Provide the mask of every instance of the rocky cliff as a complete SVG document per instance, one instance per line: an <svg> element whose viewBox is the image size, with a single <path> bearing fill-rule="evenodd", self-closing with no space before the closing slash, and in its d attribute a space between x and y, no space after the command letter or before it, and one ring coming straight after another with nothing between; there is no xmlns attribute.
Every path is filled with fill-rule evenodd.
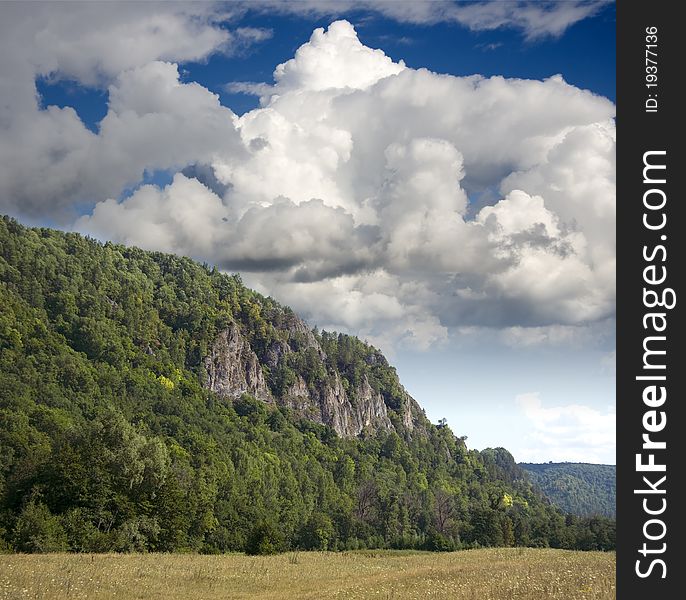
<svg viewBox="0 0 686 600"><path fill-rule="evenodd" d="M246 392L259 399L267 401L272 399L258 358L236 324L231 324L228 328L220 332L204 362L207 373L206 387L222 396L231 397L239 397Z"/></svg>
<svg viewBox="0 0 686 600"><path fill-rule="evenodd" d="M422 430L427 421L421 408L397 382L393 382L398 388L395 401L385 401L383 385L373 386L370 380L371 372L363 372L352 379L341 373L328 357L317 335L298 317L290 313L277 320L280 324L276 331L276 338L265 349L253 348L249 333L244 331L238 323L232 323L218 334L203 362L207 374L205 386L223 397L237 398L246 393L266 402L273 402L291 409L297 414L318 423L330 426L342 437L351 437L383 430L395 430L406 438L418 427ZM381 362L388 367L379 352L371 363Z"/></svg>

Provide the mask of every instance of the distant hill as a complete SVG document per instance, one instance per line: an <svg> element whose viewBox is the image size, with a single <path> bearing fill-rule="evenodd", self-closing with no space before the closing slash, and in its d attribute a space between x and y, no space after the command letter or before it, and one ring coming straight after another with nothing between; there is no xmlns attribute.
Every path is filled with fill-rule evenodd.
<svg viewBox="0 0 686 600"><path fill-rule="evenodd" d="M612 465L606 465L583 463L565 463L536 464L532 463L522 463L518 464L529 473L531 479L545 494L551 502L566 512L580 516L600 515L614 518L616 514L616 467Z"/></svg>

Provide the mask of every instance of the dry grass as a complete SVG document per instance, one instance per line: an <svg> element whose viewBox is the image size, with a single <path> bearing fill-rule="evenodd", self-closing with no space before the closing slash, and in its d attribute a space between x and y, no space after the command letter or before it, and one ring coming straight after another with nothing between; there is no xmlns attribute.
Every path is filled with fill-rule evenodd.
<svg viewBox="0 0 686 600"><path fill-rule="evenodd" d="M101 599L228 600L358 599L405 600L415 599L486 600L527 599L615 599L615 553L580 552L541 549L510 549L475 550L441 554L379 551L336 553L304 553L264 557L237 555L214 556L145 554L141 555L0 555L0 600L38 599L43 600Z"/></svg>

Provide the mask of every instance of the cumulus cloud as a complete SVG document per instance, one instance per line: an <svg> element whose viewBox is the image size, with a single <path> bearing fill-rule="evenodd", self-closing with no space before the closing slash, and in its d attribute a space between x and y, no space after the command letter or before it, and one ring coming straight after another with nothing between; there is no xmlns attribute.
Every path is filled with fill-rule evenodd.
<svg viewBox="0 0 686 600"><path fill-rule="evenodd" d="M568 84L559 75L543 81L443 75L409 68L361 42L352 24L342 20L314 32L291 59L275 67L274 82L244 89L261 94L261 106L238 117L200 84L181 82L175 60L196 60L223 49L238 36L258 38L262 34L229 32L217 25L209 9L196 6L192 15L177 7L162 10L160 34L123 62L66 60L75 50L55 52L57 63L40 68L47 72L108 81L109 105L97 134L87 131L72 108L39 110L35 101L0 123L0 194L6 211L27 215L50 214L62 218L77 201L94 207L77 221L74 228L107 239L193 256L242 273L249 284L292 305L320 326L354 332L386 346L399 341L424 348L446 340L451 329L489 327L511 332L511 340L563 335L613 318L614 304L614 214L614 104ZM136 187L145 172L160 169L178 171L169 185ZM100 48L77 34L66 46ZM187 37L198 36L202 43L190 48ZM134 187L132 195L121 198L122 189ZM125 17L118 15L113 20L115 30ZM476 207L473 198L492 199Z"/></svg>
<svg viewBox="0 0 686 600"><path fill-rule="evenodd" d="M250 275L245 277L252 286L266 293L277 288L279 298L291 306L297 307L300 313L323 329L354 332L379 347L391 352L396 348L403 346L424 350L443 344L448 340L448 329L440 320L439 316L427 309L434 292L427 282L414 279L403 279L390 274L383 268L360 274L351 274L309 283L291 281L280 275L269 277Z"/></svg>
<svg viewBox="0 0 686 600"><path fill-rule="evenodd" d="M91 203L95 200L118 196L123 189L140 181L145 171L164 169L180 169L196 161L209 162L220 153L240 154L242 150L232 111L220 105L218 97L196 83L180 83L177 65L170 63L155 61L120 74L109 87L109 109L96 135L89 131L71 108L50 107L11 121L0 149L0 194L5 203L5 210L19 211L28 216L51 216L64 219L77 203Z"/></svg>
<svg viewBox="0 0 686 600"><path fill-rule="evenodd" d="M91 215L81 217L76 223L76 228L103 238L110 238L145 248L196 256L212 257L218 265L234 271L263 272L296 270L291 278L296 281L313 281L335 276L371 263L374 258L372 247L378 235L374 228L355 225L351 216L340 208L327 207L322 201L314 199L298 205L286 198L279 198L267 207L252 207L237 218L234 211L217 195L196 179L177 172L171 184L162 189L151 185L144 185L120 204L112 199L97 204ZM302 261L305 254L308 258L307 262Z"/></svg>
<svg viewBox="0 0 686 600"><path fill-rule="evenodd" d="M297 51L294 58L278 66L274 72L276 93L285 93L291 90L307 90L314 91L340 88L365 89L381 79L398 73L404 69L402 61L395 63L379 49L372 49L365 46L360 42L354 29L347 21L335 21L326 31L321 27L314 31L309 42L302 45Z"/></svg>
<svg viewBox="0 0 686 600"><path fill-rule="evenodd" d="M603 411L587 406L578 404L550 407L544 407L538 393L527 393L516 396L516 405L531 424L532 430L522 441L522 446L517 453L517 459L522 462L569 461L615 464L616 428L616 415L613 407Z"/></svg>
<svg viewBox="0 0 686 600"><path fill-rule="evenodd" d="M315 32L290 61L276 67L271 91L262 97L262 107L233 120L242 144L240 151L218 149L214 157L204 157L221 189L213 205L223 207L220 216L208 211L203 244L184 234L182 220L167 220L167 227L180 230L174 250L217 262L225 268L245 271L248 282L288 302L322 325L351 330L371 338L389 336L424 346L444 340L450 327L475 326L522 328L578 327L613 316L614 241L600 233L614 224L614 106L604 99L570 86L559 76L543 81L444 76L392 62L383 52L363 47L350 23L342 21ZM122 214L118 219L97 209L78 223L81 229L147 246L152 238L132 236L127 219L141 219L128 205L139 206L139 196L107 207ZM469 217L469 192L499 188L501 196ZM182 180L176 178L169 189L158 191L157 213L176 209L164 200ZM141 81L141 98L154 100Z"/></svg>
<svg viewBox="0 0 686 600"><path fill-rule="evenodd" d="M211 4L204 3L84 3L68 9L58 3L3 3L0 24L3 110L32 109L35 102L34 78L40 76L56 79L73 79L85 85L105 85L122 72L158 60L183 62L202 60L215 51L231 51L234 39L247 37L220 27Z"/></svg>

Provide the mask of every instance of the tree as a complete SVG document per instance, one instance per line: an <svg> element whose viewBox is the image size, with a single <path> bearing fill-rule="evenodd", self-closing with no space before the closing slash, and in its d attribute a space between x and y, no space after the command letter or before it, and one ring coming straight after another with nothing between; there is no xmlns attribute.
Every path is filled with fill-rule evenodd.
<svg viewBox="0 0 686 600"><path fill-rule="evenodd" d="M356 515L360 520L365 521L371 518L373 509L378 495L378 486L374 480L367 480L358 487L356 510Z"/></svg>
<svg viewBox="0 0 686 600"><path fill-rule="evenodd" d="M454 505L452 496L442 488L437 488L434 493L434 524L437 531L442 534L447 534L451 520L454 514Z"/></svg>
<svg viewBox="0 0 686 600"><path fill-rule="evenodd" d="M334 526L330 517L325 514L317 512L312 514L302 529L300 536L300 544L303 549L308 550L320 550L325 551L329 549L335 534Z"/></svg>

